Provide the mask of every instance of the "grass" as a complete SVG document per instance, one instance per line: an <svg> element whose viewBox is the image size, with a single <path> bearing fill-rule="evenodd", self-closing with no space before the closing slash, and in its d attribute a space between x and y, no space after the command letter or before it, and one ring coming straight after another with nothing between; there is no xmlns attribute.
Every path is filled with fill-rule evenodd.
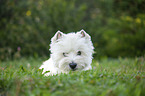
<svg viewBox="0 0 145 96"><path fill-rule="evenodd" d="M71 72L68 74L64 74L53 76L46 77L41 74L42 70L38 70L38 69L41 64L45 59L31 58L23 58L19 60L13 60L0 62L0 96L50 96L48 95L55 96L145 96L145 57L140 57L142 58L127 59L129 58L121 59L123 58L113 59L103 59L97 62L98 61L93 60L92 67L93 65L93 70L86 71L80 72Z"/></svg>

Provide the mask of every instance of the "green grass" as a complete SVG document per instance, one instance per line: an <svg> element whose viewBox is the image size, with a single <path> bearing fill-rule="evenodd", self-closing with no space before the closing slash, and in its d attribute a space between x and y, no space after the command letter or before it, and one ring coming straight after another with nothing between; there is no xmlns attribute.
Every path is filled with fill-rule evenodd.
<svg viewBox="0 0 145 96"><path fill-rule="evenodd" d="M122 58L116 59L103 59L97 62L98 61L93 60L92 67L93 65L93 70L80 72L71 72L68 74L64 74L53 76L46 77L41 74L42 70L38 70L38 69L41 64L45 59L27 58L23 58L19 60L6 61L0 62L0 96L6 96L4 95L11 96L50 96L48 95L55 96L145 96L145 57L140 57L142 58L127 59L129 58L123 59Z"/></svg>

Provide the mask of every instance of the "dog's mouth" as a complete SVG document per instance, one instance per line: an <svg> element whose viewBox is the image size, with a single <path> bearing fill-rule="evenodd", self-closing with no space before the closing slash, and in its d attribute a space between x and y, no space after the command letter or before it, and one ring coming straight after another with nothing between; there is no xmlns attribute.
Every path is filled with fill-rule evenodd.
<svg viewBox="0 0 145 96"><path fill-rule="evenodd" d="M74 71L78 70L78 68L74 68L74 69L71 68L72 71Z"/></svg>
<svg viewBox="0 0 145 96"><path fill-rule="evenodd" d="M75 69L71 69L72 71L76 71L77 69L76 67Z"/></svg>

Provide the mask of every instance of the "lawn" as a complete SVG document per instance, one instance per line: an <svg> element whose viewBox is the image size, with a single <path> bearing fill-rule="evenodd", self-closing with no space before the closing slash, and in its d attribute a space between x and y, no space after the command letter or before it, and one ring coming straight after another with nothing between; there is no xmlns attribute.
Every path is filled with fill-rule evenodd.
<svg viewBox="0 0 145 96"><path fill-rule="evenodd" d="M94 60L92 64L93 68L92 70L80 72L79 71L75 72L71 72L68 74L63 74L54 76L50 76L46 77L41 74L42 70L38 70L39 67L44 60L47 60L44 58L24 58L17 60L1 61L0 64L0 96L54 96L145 96L145 57L141 57L139 58L129 58L107 59L103 59L98 61Z"/></svg>

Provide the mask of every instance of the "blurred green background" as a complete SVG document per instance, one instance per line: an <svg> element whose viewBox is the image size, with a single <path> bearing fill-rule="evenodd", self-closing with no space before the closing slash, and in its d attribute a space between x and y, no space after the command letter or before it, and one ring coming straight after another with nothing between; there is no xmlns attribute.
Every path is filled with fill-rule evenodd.
<svg viewBox="0 0 145 96"><path fill-rule="evenodd" d="M74 32L84 29L88 33L91 35L93 43L95 47L95 51L94 58L107 57L130 57L143 56L145 53L145 0L0 0L0 60L3 60L23 57L28 56L41 57L45 56L49 56L49 48L50 40L57 30L60 30L65 33Z"/></svg>

